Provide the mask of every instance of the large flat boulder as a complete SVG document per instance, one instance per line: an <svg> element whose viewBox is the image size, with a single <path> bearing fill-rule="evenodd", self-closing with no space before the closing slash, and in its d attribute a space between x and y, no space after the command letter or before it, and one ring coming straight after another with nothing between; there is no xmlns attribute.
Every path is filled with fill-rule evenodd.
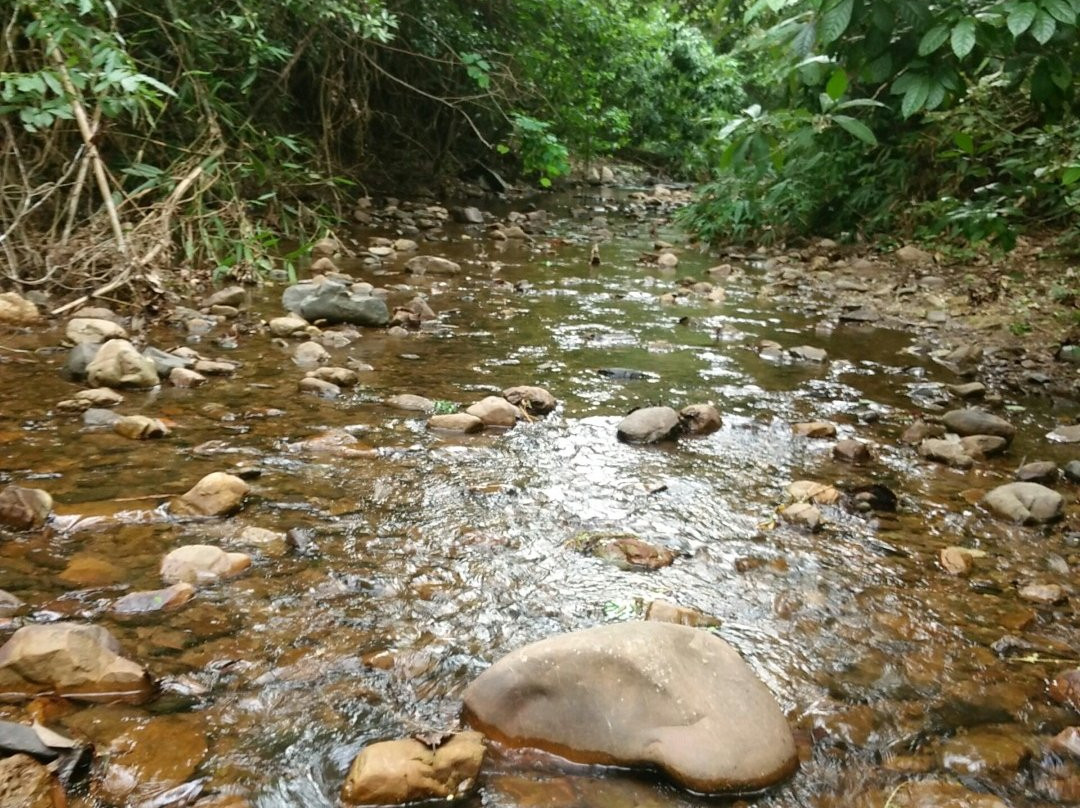
<svg viewBox="0 0 1080 808"><path fill-rule="evenodd" d="M559 635L522 648L498 661L468 686L463 697L466 722L493 738L509 745L544 749L576 762L659 769L678 783L696 791L711 793L751 790L769 786L790 776L799 766L792 733L774 697L732 647L714 635L693 627L657 622L630 622Z"/></svg>
<svg viewBox="0 0 1080 808"><path fill-rule="evenodd" d="M63 697L92 701L143 701L153 692L153 683L148 673L138 664L121 656L119 643L107 630L99 626L73 623L57 623L46 625L28 625L18 630L0 649L0 697L31 697L40 693L54 692Z"/></svg>

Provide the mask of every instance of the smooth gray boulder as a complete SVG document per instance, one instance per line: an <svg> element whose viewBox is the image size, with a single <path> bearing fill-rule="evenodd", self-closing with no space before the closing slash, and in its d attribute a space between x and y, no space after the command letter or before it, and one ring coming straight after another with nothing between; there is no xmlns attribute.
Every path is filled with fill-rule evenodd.
<svg viewBox="0 0 1080 808"><path fill-rule="evenodd" d="M679 784L699 792L712 793L758 790L786 779L799 767L792 731L775 699L733 647L709 632L687 626L656 622L628 622L560 635L520 648L501 659L469 685L463 696L465 719L471 726L509 745L539 748L580 763L659 769Z"/></svg>
<svg viewBox="0 0 1080 808"><path fill-rule="evenodd" d="M1016 430L1014 426L1007 421L993 414L977 408L967 408L948 412L942 418L946 427L951 431L962 436L985 435L998 436L1010 442L1015 434Z"/></svg>
<svg viewBox="0 0 1080 808"><path fill-rule="evenodd" d="M1032 482L1014 482L997 487L984 496L983 503L994 512L1001 516L1023 524L1053 521L1061 517L1063 509L1063 498L1059 493L1043 485Z"/></svg>
<svg viewBox="0 0 1080 808"><path fill-rule="evenodd" d="M647 407L633 411L620 422L617 429L617 436L620 441L632 443L652 443L676 438L682 429L682 423L678 412L669 407Z"/></svg>
<svg viewBox="0 0 1080 808"><path fill-rule="evenodd" d="M344 323L370 327L386 326L390 318L389 311L385 301L377 297L351 295L344 285L331 281L327 281L320 285L316 291L304 299L299 305L299 315L309 322L323 321L328 324Z"/></svg>

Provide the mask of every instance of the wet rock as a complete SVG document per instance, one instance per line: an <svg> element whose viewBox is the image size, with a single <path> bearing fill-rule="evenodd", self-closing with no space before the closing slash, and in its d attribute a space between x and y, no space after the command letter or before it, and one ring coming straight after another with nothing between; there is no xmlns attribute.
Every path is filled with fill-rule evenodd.
<svg viewBox="0 0 1080 808"><path fill-rule="evenodd" d="M1022 482L1015 482L1000 486L987 493L982 500L985 505L999 515L1021 524L1054 521L1062 515L1063 500L1060 494L1038 483Z"/></svg>
<svg viewBox="0 0 1080 808"><path fill-rule="evenodd" d="M323 346L316 342L312 341L307 341L297 346L293 355L293 362L302 367L313 367L329 363L331 358L329 353Z"/></svg>
<svg viewBox="0 0 1080 808"><path fill-rule="evenodd" d="M283 337L290 337L297 334L303 334L310 327L307 321L297 316L290 315L271 319L268 324L268 328L274 336Z"/></svg>
<svg viewBox="0 0 1080 808"><path fill-rule="evenodd" d="M305 375L327 382L329 382L340 387L348 387L355 386L359 380L358 374L354 371L347 368L339 367L321 367Z"/></svg>
<svg viewBox="0 0 1080 808"><path fill-rule="evenodd" d="M117 583L124 579L123 571L105 559L89 555L75 555L58 577L62 582L79 587L93 587L104 586Z"/></svg>
<svg viewBox="0 0 1080 808"><path fill-rule="evenodd" d="M207 377L196 371L188 368L178 367L170 371L168 378L171 385L178 388L187 389L201 386L207 382Z"/></svg>
<svg viewBox="0 0 1080 808"><path fill-rule="evenodd" d="M0 589L0 618L5 618L13 616L22 610L25 606L24 602L14 595L7 591Z"/></svg>
<svg viewBox="0 0 1080 808"><path fill-rule="evenodd" d="M481 733L467 731L454 734L433 749L415 738L369 744L354 759L342 790L342 798L345 802L360 805L398 805L417 801L437 799L450 801L474 791L485 754L484 737Z"/></svg>
<svg viewBox="0 0 1080 808"><path fill-rule="evenodd" d="M152 347L149 347L144 350L142 355L153 363L160 378L167 378L174 368L187 368L194 364L194 360Z"/></svg>
<svg viewBox="0 0 1080 808"><path fill-rule="evenodd" d="M170 429L161 420L139 415L132 415L119 418L112 425L114 432L128 439L141 440L162 438L170 434Z"/></svg>
<svg viewBox="0 0 1080 808"><path fill-rule="evenodd" d="M1031 482L1050 485L1058 481L1060 474L1057 464L1052 461L1035 461L1024 465L1017 469L1015 476L1018 481Z"/></svg>
<svg viewBox="0 0 1080 808"><path fill-rule="evenodd" d="M1034 583L1020 587L1017 592L1018 596L1024 601L1048 606L1062 603L1067 600L1067 593L1062 586L1055 584L1042 584Z"/></svg>
<svg viewBox="0 0 1080 808"><path fill-rule="evenodd" d="M989 435L1003 438L1010 443L1016 431L1013 425L1001 418L983 410L975 408L949 411L942 418L946 427L951 431L963 436Z"/></svg>
<svg viewBox="0 0 1080 808"><path fill-rule="evenodd" d="M947 385L947 389L954 395L960 398L967 399L974 399L981 398L985 395L986 391L985 385L978 382L972 382L956 385Z"/></svg>
<svg viewBox="0 0 1080 808"><path fill-rule="evenodd" d="M289 451L320 455L332 455L342 457L369 457L374 454L375 450L361 447L357 438L344 430L332 429L304 440L288 444Z"/></svg>
<svg viewBox="0 0 1080 808"><path fill-rule="evenodd" d="M427 426L431 429L470 434L483 431L484 423L479 417L465 413L446 414L434 415L428 419Z"/></svg>
<svg viewBox="0 0 1080 808"><path fill-rule="evenodd" d="M83 422L86 427L111 427L122 417L111 410L93 407L83 411Z"/></svg>
<svg viewBox="0 0 1080 808"><path fill-rule="evenodd" d="M551 393L543 388L532 386L517 386L502 390L502 396L513 405L519 407L530 415L545 415L553 411L557 405L557 401Z"/></svg>
<svg viewBox="0 0 1080 808"><path fill-rule="evenodd" d="M655 374L645 372L626 368L612 367L608 368L599 368L596 372L603 377L608 378L626 381L631 380L648 380L658 378Z"/></svg>
<svg viewBox="0 0 1080 808"><path fill-rule="evenodd" d="M189 583L180 582L166 588L158 590L132 592L120 598L113 604L112 609L114 613L126 615L151 613L158 611L168 611L176 609L190 601L197 589Z"/></svg>
<svg viewBox="0 0 1080 808"><path fill-rule="evenodd" d="M94 407L110 407L120 405L124 400L123 395L109 388L92 388L94 389L80 391L75 394L75 399L88 401Z"/></svg>
<svg viewBox="0 0 1080 808"><path fill-rule="evenodd" d="M781 516L785 522L805 527L812 531L818 530L823 522L823 516L820 510L808 502L796 502L784 508L781 512Z"/></svg>
<svg viewBox="0 0 1080 808"><path fill-rule="evenodd" d="M1072 460L1066 464L1063 470L1066 479L1074 483L1080 482L1080 460Z"/></svg>
<svg viewBox="0 0 1080 808"><path fill-rule="evenodd" d="M792 433L800 437L819 438L831 438L836 436L837 432L836 427L833 423L817 421L813 422L796 423L792 425Z"/></svg>
<svg viewBox="0 0 1080 808"><path fill-rule="evenodd" d="M171 508L174 514L186 516L224 516L239 510L245 497L250 490L248 485L238 477L222 472L214 472L204 477L184 495L173 501Z"/></svg>
<svg viewBox="0 0 1080 808"><path fill-rule="evenodd" d="M36 305L14 292L0 293L0 323L18 326L30 325L39 321L40 317Z"/></svg>
<svg viewBox="0 0 1080 808"><path fill-rule="evenodd" d="M625 536L607 540L598 540L592 544L591 551L594 556L613 564L621 569L628 570L650 571L671 565L675 557L673 552L666 548L656 546L637 538Z"/></svg>
<svg viewBox="0 0 1080 808"><path fill-rule="evenodd" d="M954 546L942 548L938 555L939 564L945 572L951 575L965 577L971 573L974 567L974 555L967 549Z"/></svg>
<svg viewBox="0 0 1080 808"><path fill-rule="evenodd" d="M251 565L251 557L243 553L228 553L213 545L187 545L174 549L163 558L160 569L161 578L167 583L205 584L241 574Z"/></svg>
<svg viewBox="0 0 1080 808"><path fill-rule="evenodd" d="M465 412L480 419L485 426L509 428L515 426L519 413L518 409L502 397L494 396L489 396L467 408Z"/></svg>
<svg viewBox="0 0 1080 808"><path fill-rule="evenodd" d="M933 461L949 465L955 468L966 469L973 467L974 460L958 441L941 439L926 439L919 444L918 451L919 455Z"/></svg>
<svg viewBox="0 0 1080 808"><path fill-rule="evenodd" d="M120 646L114 637L101 626L67 623L54 623L46 625L28 625L18 630L0 649L0 692L6 696L31 697L37 693L54 691L62 697L88 701L105 700L143 701L153 690L152 680L142 667L120 655Z"/></svg>
<svg viewBox="0 0 1080 808"><path fill-rule="evenodd" d="M645 621L670 623L694 627L706 628L721 626L721 620L711 615L707 615L693 609L675 604L662 600L654 600L649 603L645 611Z"/></svg>
<svg viewBox="0 0 1080 808"><path fill-rule="evenodd" d="M460 273L461 267L458 263L445 258L427 255L417 255L407 261L405 267L407 272L417 275L429 274L444 275L452 275Z"/></svg>
<svg viewBox="0 0 1080 808"><path fill-rule="evenodd" d="M1005 438L993 435L973 435L960 438L960 443L966 453L976 459L980 459L1002 453L1007 447L1009 443Z"/></svg>
<svg viewBox="0 0 1080 808"><path fill-rule="evenodd" d="M679 262L679 259L677 255L671 252L663 252L655 258L657 265L663 268L673 268L677 266Z"/></svg>
<svg viewBox="0 0 1080 808"><path fill-rule="evenodd" d="M385 301L378 297L351 295L343 284L327 280L299 304L298 313L309 322L323 321L329 324L345 323L368 327L383 327L389 322L389 311Z"/></svg>
<svg viewBox="0 0 1080 808"><path fill-rule="evenodd" d="M811 346L799 346L788 350L791 355L802 360L821 363L827 361L827 353L825 350Z"/></svg>
<svg viewBox="0 0 1080 808"><path fill-rule="evenodd" d="M1053 738L1050 743L1050 748L1059 754L1070 756L1075 759L1080 760L1080 727L1072 726L1064 729Z"/></svg>
<svg viewBox="0 0 1080 808"><path fill-rule="evenodd" d="M247 294L243 286L233 285L214 292L203 301L203 306L208 308L218 306L240 307L245 302Z"/></svg>
<svg viewBox="0 0 1080 808"><path fill-rule="evenodd" d="M0 805L16 808L58 808L53 799L54 781L49 769L26 754L15 754L0 759ZM3 301L0 295L0 322L4 322Z"/></svg>
<svg viewBox="0 0 1080 808"><path fill-rule="evenodd" d="M244 545L258 548L263 553L270 556L283 556L288 548L288 539L285 533L252 526L247 526L235 537L235 541Z"/></svg>
<svg viewBox="0 0 1080 808"><path fill-rule="evenodd" d="M193 370L200 374L216 376L228 376L235 373L237 366L231 362L200 359L194 363Z"/></svg>
<svg viewBox="0 0 1080 808"><path fill-rule="evenodd" d="M1075 668L1058 674L1051 682L1048 689L1049 696L1055 702L1069 707L1075 711L1080 713L1080 668Z"/></svg>
<svg viewBox="0 0 1080 808"><path fill-rule="evenodd" d="M1062 443L1076 443L1080 442L1080 424L1064 425L1056 427L1054 430L1047 434L1047 438L1052 441Z"/></svg>
<svg viewBox="0 0 1080 808"><path fill-rule="evenodd" d="M840 461L858 465L868 463L872 459L870 450L867 444L852 439L840 440L836 445L834 445L832 452L833 458Z"/></svg>
<svg viewBox="0 0 1080 808"><path fill-rule="evenodd" d="M408 411L413 411L427 413L433 412L435 408L435 403L431 400L420 396L409 394L400 394L391 397L384 402L387 406Z"/></svg>
<svg viewBox="0 0 1080 808"><path fill-rule="evenodd" d="M115 719L101 721L99 727L88 727L87 731L102 748L107 764L100 785L112 804L145 807L178 808L190 804L202 791L202 782L188 782L207 755L208 747L204 723L199 716L176 714L145 717L138 715L127 716L119 725L120 733L112 734Z"/></svg>
<svg viewBox="0 0 1080 808"><path fill-rule="evenodd" d="M790 497L797 502L810 502L823 505L831 505L839 501L841 494L835 487L813 481L802 480L791 483L788 487L787 492Z"/></svg>
<svg viewBox="0 0 1080 808"><path fill-rule="evenodd" d="M393 326L386 331L388 336L396 338L405 338L410 336L410 332L406 329L400 326Z"/></svg>
<svg viewBox="0 0 1080 808"><path fill-rule="evenodd" d="M23 487L12 483L0 491L0 525L17 530L28 530L38 528L45 524L53 507L52 497L45 490Z"/></svg>
<svg viewBox="0 0 1080 808"><path fill-rule="evenodd" d="M990 794L974 792L960 784L944 781L907 779L897 786L891 786L885 789L871 789L855 796L849 792L841 794L835 802L830 800L820 803L820 808L1012 808L1009 804Z"/></svg>
<svg viewBox="0 0 1080 808"><path fill-rule="evenodd" d="M958 734L941 743L937 751L938 760L942 768L967 776L989 774L1014 773L1031 757L1031 748L1017 737L1020 728L987 726L961 730Z"/></svg>
<svg viewBox="0 0 1080 808"><path fill-rule="evenodd" d="M685 407L679 412L679 416L683 431L689 435L707 435L715 432L722 428L723 424L721 416L718 410L710 404L693 404Z"/></svg>
<svg viewBox="0 0 1080 808"><path fill-rule="evenodd" d="M681 432L682 426L679 415L675 410L669 407L647 407L633 411L620 422L617 428L617 436L620 441L632 443L652 443L676 439Z"/></svg>
<svg viewBox="0 0 1080 808"><path fill-rule="evenodd" d="M468 224L478 224L482 225L484 221L483 213L476 207L462 207L452 209L452 214L455 221Z"/></svg>
<svg viewBox="0 0 1080 808"><path fill-rule="evenodd" d="M96 387L125 388L150 388L156 386L159 382L157 371L153 363L141 355L130 342L122 339L112 339L103 344L86 367L86 373L89 383Z"/></svg>
<svg viewBox="0 0 1080 808"><path fill-rule="evenodd" d="M73 344L92 343L102 344L111 339L127 339L127 331L115 322L109 320L89 318L74 318L68 322L65 331L65 336L68 342Z"/></svg>
<svg viewBox="0 0 1080 808"><path fill-rule="evenodd" d="M775 699L728 643L700 629L664 623L628 622L553 637L517 650L500 660L469 685L463 696L466 721L509 745L524 745L554 752L573 761L635 767L654 765L678 783L699 792L743 791L767 786L791 776L798 764L793 736Z"/></svg>
<svg viewBox="0 0 1080 808"><path fill-rule="evenodd" d="M341 395L341 389L336 385L331 382L311 376L301 379L298 383L298 390L302 393L313 395L326 399L334 399Z"/></svg>

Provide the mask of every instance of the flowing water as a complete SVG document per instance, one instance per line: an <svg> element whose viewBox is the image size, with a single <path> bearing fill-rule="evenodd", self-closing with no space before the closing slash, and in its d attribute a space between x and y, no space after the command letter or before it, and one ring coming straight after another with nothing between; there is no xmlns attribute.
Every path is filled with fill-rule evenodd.
<svg viewBox="0 0 1080 808"><path fill-rule="evenodd" d="M462 262L466 272L451 281L348 266L357 277L388 286L405 282L426 293L445 327L403 339L372 331L333 353L333 365L352 359L373 364L357 388L330 402L295 392L303 373L266 333L240 333L230 351L214 343L224 326L193 346L207 356L241 362L239 373L197 389L128 393L119 411L172 419L174 434L160 441L133 442L53 410L78 387L61 379L60 330L5 336L0 391L0 480L48 489L59 505L51 530L0 541L0 585L32 605L32 620L87 619L110 628L126 651L166 683L160 698L141 708L102 705L61 709L53 725L88 734L102 745L137 726L150 740L127 761L133 779L205 777L207 790L244 795L260 808L337 805L343 775L358 749L371 741L455 726L463 686L507 651L552 634L631 617L658 597L719 617L719 635L735 645L777 697L798 734L803 766L791 783L749 801L763 808L849 805L864 788L887 794L902 780L925 775L996 793L1016 807L1058 804L1050 780L1076 775L1077 768L1044 751L1046 740L1071 720L1045 697L1046 680L1068 664L1080 634L1071 606L1035 607L1017 598L1017 582L1074 583L1079 551L1070 527L1018 528L991 517L971 495L1009 480L1020 461L1072 457L1044 439L1056 414L1042 401L1006 399L1020 433L1007 455L963 472L922 461L896 438L919 409L912 392L932 382L959 380L907 349L910 335L861 327L816 330L816 318L758 299L762 270L752 261L738 263L724 302L665 307L657 299L685 277L699 278L716 260L687 250L674 273L637 263L651 243L647 224L608 212L616 237L592 268L583 223L565 217L535 244L496 243L455 229L448 242L421 248ZM215 543L236 550L233 535L245 526L302 531L313 540L305 552L258 552L248 575L201 589L195 600L176 612L118 621L107 607L127 590L160 588L159 559L181 543ZM689 806L708 802L651 779L579 769L554 772L532 759L494 757L476 806ZM544 386L561 402L555 414L508 431L456 438L430 433L423 418L381 405L391 394L412 393L466 404L517 383ZM815 535L777 522L787 483L802 478L850 487L879 482L901 496L897 514L860 515L827 507L828 527ZM617 443L614 426L634 406L714 401L726 420L720 432L659 448ZM262 469L244 511L222 522L178 522L154 506L208 474L240 465ZM674 565L653 573L624 571L566 545L584 531L626 531L679 552ZM859 468L833 461L830 441L793 438L790 422L820 419L876 446L874 462ZM345 429L379 454L360 458L298 454L289 445L330 429ZM937 551L951 544L986 551L971 578L950 577L936 565ZM827 349L827 363L769 360L753 349L760 339ZM280 287L253 292L250 310L264 317L280 315ZM84 796L85 805L137 804L120 789ZM165 349L186 343L184 329L161 328L148 341ZM641 380L614 380L595 371L611 366L656 374ZM997 643L1005 634L1026 638L1036 650L1010 654ZM1061 484L1071 512L1074 490Z"/></svg>

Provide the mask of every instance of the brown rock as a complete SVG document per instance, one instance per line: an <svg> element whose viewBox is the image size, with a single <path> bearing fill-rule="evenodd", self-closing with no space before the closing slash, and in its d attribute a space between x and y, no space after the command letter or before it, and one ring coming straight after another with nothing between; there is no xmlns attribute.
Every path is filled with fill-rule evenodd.
<svg viewBox="0 0 1080 808"><path fill-rule="evenodd" d="M75 399L88 401L92 406L97 407L106 408L118 405L124 401L123 395L109 388L95 388L87 390L80 391L74 395Z"/></svg>
<svg viewBox="0 0 1080 808"><path fill-rule="evenodd" d="M248 485L238 477L222 472L215 472L203 477L191 490L172 502L172 513L185 516L224 516L239 510L246 495L250 490Z"/></svg>
<svg viewBox="0 0 1080 808"><path fill-rule="evenodd" d="M979 459L999 454L1007 448L1009 442L1003 437L991 435L974 435L961 438L960 443L966 453L974 458Z"/></svg>
<svg viewBox="0 0 1080 808"><path fill-rule="evenodd" d="M111 634L99 626L69 623L55 623L46 625L28 625L18 630L0 650L0 695L20 697L30 697L38 693L54 691L60 696L87 701L106 700L143 701L150 695L153 689L152 680L142 667L120 655L120 646Z"/></svg>
<svg viewBox="0 0 1080 808"><path fill-rule="evenodd" d="M965 577L970 574L974 566L974 555L969 551L961 547L951 546L942 549L938 556L939 563L943 570L951 575Z"/></svg>
<svg viewBox="0 0 1080 808"><path fill-rule="evenodd" d="M1035 583L1020 587L1018 591L1019 597L1026 601L1043 605L1052 605L1062 603L1067 600L1067 593L1062 586L1055 584L1041 584Z"/></svg>
<svg viewBox="0 0 1080 808"><path fill-rule="evenodd" d="M538 748L581 763L657 768L682 785L700 792L748 791L770 785L789 777L799 765L793 737L778 703L731 646L710 633L690 627L654 622L630 622L603 626L550 638L510 653L478 677L464 692L464 715L469 724L510 745Z"/></svg>
<svg viewBox="0 0 1080 808"><path fill-rule="evenodd" d="M475 732L459 732L433 749L418 740L408 739L381 742L366 746L354 760L342 790L342 799L349 803L363 805L397 805L430 799L453 800L474 790L485 753L483 734Z"/></svg>
<svg viewBox="0 0 1080 808"><path fill-rule="evenodd" d="M168 377L170 383L174 386L180 388L193 388L206 383L207 379L203 374L191 369L180 367L176 367L171 370Z"/></svg>
<svg viewBox="0 0 1080 808"><path fill-rule="evenodd" d="M831 423L818 421L814 422L797 423L792 425L792 430L795 435L803 437L816 438L831 438L836 436L836 426Z"/></svg>
<svg viewBox="0 0 1080 808"><path fill-rule="evenodd" d="M949 465L955 468L964 469L970 468L974 463L974 458L968 453L963 445L956 441L941 439L925 439L918 446L919 455L933 461Z"/></svg>
<svg viewBox="0 0 1080 808"><path fill-rule="evenodd" d="M402 394L391 397L385 401L385 405L395 408L404 410L428 413L433 411L435 407L435 403L431 400L420 396L409 394Z"/></svg>
<svg viewBox="0 0 1080 808"><path fill-rule="evenodd" d="M718 410L710 404L694 404L684 407L679 413L682 427L686 434L693 435L705 435L713 433L719 430L723 424L721 416Z"/></svg>
<svg viewBox="0 0 1080 808"><path fill-rule="evenodd" d="M532 386L517 386L502 390L502 396L513 405L519 407L531 415L545 415L556 409L557 401L551 393L543 388Z"/></svg>
<svg viewBox="0 0 1080 808"><path fill-rule="evenodd" d="M820 510L808 502L797 502L782 508L781 516L785 522L804 526L813 531L818 530L823 520L823 516Z"/></svg>
<svg viewBox="0 0 1080 808"><path fill-rule="evenodd" d="M110 797L110 802L126 805L145 805L153 798L190 780L207 755L208 747L204 723L199 716L178 714L146 717L132 715L120 724L121 732L108 739L99 729L92 730L108 764L101 782L103 791ZM117 724L107 720L99 723L110 731Z"/></svg>
<svg viewBox="0 0 1080 808"><path fill-rule="evenodd" d="M77 555L71 559L67 566L59 576L60 580L73 586L88 587L104 586L117 583L124 579L124 573L115 565L104 559L88 555Z"/></svg>
<svg viewBox="0 0 1080 808"><path fill-rule="evenodd" d="M513 427L516 423L519 413L518 409L504 398L496 396L488 396L467 408L465 412L480 419L486 427L501 427L506 428Z"/></svg>
<svg viewBox="0 0 1080 808"><path fill-rule="evenodd" d="M941 743L937 750L939 766L963 776L1015 773L1031 756L1031 748L1018 737L1021 732L1020 727L1000 727L986 726L966 729Z"/></svg>
<svg viewBox="0 0 1080 808"><path fill-rule="evenodd" d="M29 325L37 322L40 318L36 305L13 291L0 294L0 323L19 326Z"/></svg>
<svg viewBox="0 0 1080 808"><path fill-rule="evenodd" d="M837 503L841 496L840 492L832 486L808 480L800 480L789 484L787 491L789 496L797 502L810 502L823 505L829 505Z"/></svg>
<svg viewBox="0 0 1080 808"><path fill-rule="evenodd" d="M1009 804L990 794L974 792L959 784L943 781L912 779L886 789L875 788L857 795L842 793L836 802L824 802L821 808L1010 808Z"/></svg>
<svg viewBox="0 0 1080 808"><path fill-rule="evenodd" d="M48 518L53 506L53 499L45 490L26 488L12 484L0 491L0 525L19 530L26 530L42 527Z"/></svg>
<svg viewBox="0 0 1080 808"><path fill-rule="evenodd" d="M418 275L427 274L441 274L445 275L458 274L461 270L461 266L456 262L440 257L424 255L417 255L406 262L405 267L407 272Z"/></svg>
<svg viewBox="0 0 1080 808"><path fill-rule="evenodd" d="M435 415L428 419L427 426L432 429L470 434L482 431L485 423L479 418L473 415L465 413L454 413L452 414Z"/></svg>
<svg viewBox="0 0 1080 808"><path fill-rule="evenodd" d="M853 464L865 464L871 460L871 453L867 444L852 439L840 440L836 445L834 445L832 452L834 459Z"/></svg>
<svg viewBox="0 0 1080 808"><path fill-rule="evenodd" d="M89 384L96 387L123 388L134 388L138 389L156 387L159 382L157 371L153 362L140 354L129 341L121 339L111 339L103 344L87 367L87 376Z"/></svg>
<svg viewBox="0 0 1080 808"><path fill-rule="evenodd" d="M331 383L339 387L351 387L357 384L359 380L358 374L354 371L347 368L339 367L322 367L310 372L306 375L320 380Z"/></svg>
<svg viewBox="0 0 1080 808"><path fill-rule="evenodd" d="M140 440L161 438L170 434L170 430L161 420L139 415L132 415L119 418L113 424L113 431L126 438Z"/></svg>
<svg viewBox="0 0 1080 808"><path fill-rule="evenodd" d="M1070 707L1080 713L1080 668L1075 668L1058 674L1052 681L1048 690L1050 698L1056 702Z"/></svg>
<svg viewBox="0 0 1080 808"><path fill-rule="evenodd" d="M162 561L160 572L162 579L169 584L181 583L198 584L214 582L222 578L236 576L251 566L251 557L243 553L228 553L213 545L187 545L175 549L166 555Z"/></svg>
<svg viewBox="0 0 1080 808"><path fill-rule="evenodd" d="M1068 755L1075 759L1080 760L1080 727L1076 726L1066 728L1060 732L1051 740L1050 745L1053 750L1059 754Z"/></svg>
<svg viewBox="0 0 1080 808"><path fill-rule="evenodd" d="M720 626L721 622L717 617L704 614L693 609L661 600L654 600L649 603L646 609L645 618L648 621L662 622L701 628Z"/></svg>
<svg viewBox="0 0 1080 808"><path fill-rule="evenodd" d="M168 611L176 609L188 602L194 595L196 591L195 587L188 583L182 582L160 590L132 592L122 597L113 604L112 611L119 614L140 614L157 611Z"/></svg>
<svg viewBox="0 0 1080 808"><path fill-rule="evenodd" d="M0 759L0 806L7 808L58 808L53 799L54 781L48 769L26 754L16 754ZM3 315L2 300L0 300L0 322L4 322ZM55 783L55 790L62 794L59 784Z"/></svg>
<svg viewBox="0 0 1080 808"><path fill-rule="evenodd" d="M332 399L336 398L341 394L341 390L337 385L319 378L311 377L305 377L298 382L298 390L303 393L319 396L320 398Z"/></svg>
<svg viewBox="0 0 1080 808"><path fill-rule="evenodd" d="M622 537L598 542L592 548L593 555L609 562L623 569L634 570L654 570L670 565L674 560L674 553L669 549L656 546L635 537Z"/></svg>
<svg viewBox="0 0 1080 808"><path fill-rule="evenodd" d="M911 445L916 445L929 438L942 438L945 434L945 427L939 424L929 424L921 420L917 420L906 428L900 438L901 442Z"/></svg>
<svg viewBox="0 0 1080 808"><path fill-rule="evenodd" d="M235 373L237 367L233 362L202 359L198 359L193 366L193 370L198 373L208 376L228 376Z"/></svg>

